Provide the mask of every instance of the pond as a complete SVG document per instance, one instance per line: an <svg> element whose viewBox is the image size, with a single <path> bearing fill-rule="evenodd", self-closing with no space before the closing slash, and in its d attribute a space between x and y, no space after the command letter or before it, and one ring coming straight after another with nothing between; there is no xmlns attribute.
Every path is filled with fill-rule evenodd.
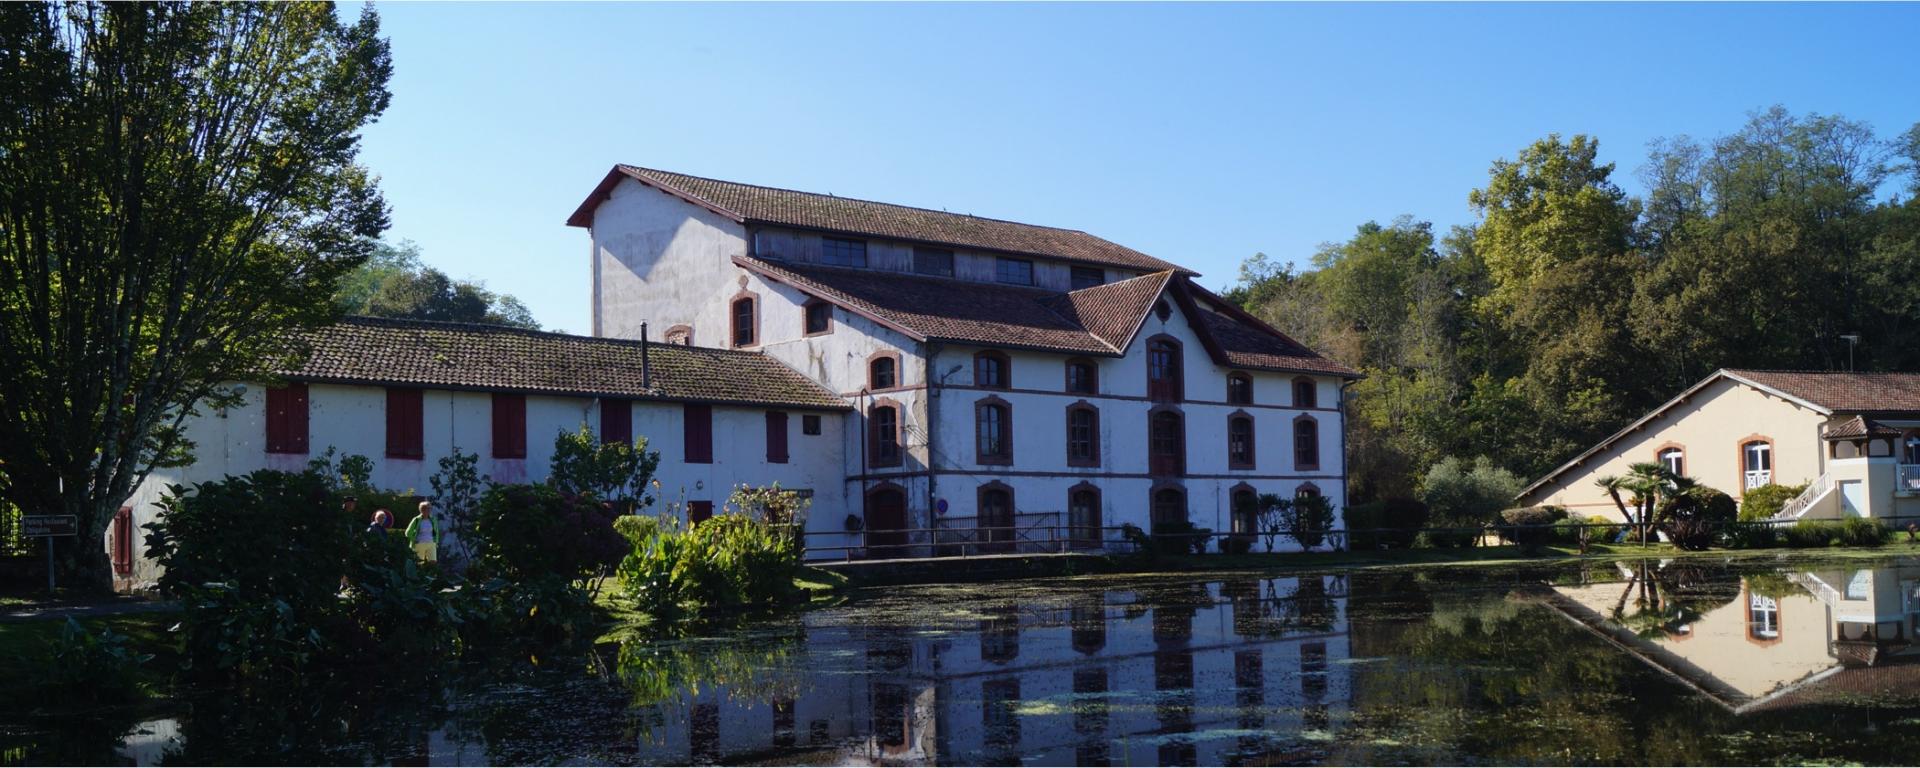
<svg viewBox="0 0 1920 768"><path fill-rule="evenodd" d="M438 682L370 693L289 697L283 706L238 705L210 695L89 727L1 724L0 762L521 764L574 763L1175 765L1305 763L1770 764L1820 762L1913 763L1920 738L1920 561L1804 561L1776 566L1697 559L1509 568L1400 569L1282 576L1251 573L1086 578L899 588L859 594L843 604L694 640L607 645L590 655L472 669Z"/></svg>

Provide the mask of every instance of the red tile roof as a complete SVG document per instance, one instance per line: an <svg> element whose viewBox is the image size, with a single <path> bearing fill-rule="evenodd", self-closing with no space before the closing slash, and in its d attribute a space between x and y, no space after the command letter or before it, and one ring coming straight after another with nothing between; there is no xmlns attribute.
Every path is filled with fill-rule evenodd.
<svg viewBox="0 0 1920 768"><path fill-rule="evenodd" d="M1873 373L1751 370L1729 369L1727 373L1739 379L1795 397L1832 412L1920 412L1920 373Z"/></svg>
<svg viewBox="0 0 1920 768"><path fill-rule="evenodd" d="M1058 315L1076 323L1117 351L1127 347L1154 304L1175 274L1171 271L1162 271L1130 279L1054 295L1043 302Z"/></svg>
<svg viewBox="0 0 1920 768"><path fill-rule="evenodd" d="M1827 426L1823 432L1823 438L1830 440L1862 439L1873 437L1881 437L1898 438L1903 434L1900 430L1889 427L1860 415L1856 415L1840 423Z"/></svg>
<svg viewBox="0 0 1920 768"><path fill-rule="evenodd" d="M1147 271L1188 270L1078 230L1055 228L836 196L731 182L627 165L617 165L584 204L567 220L570 226L589 226L593 210L620 178L633 178L743 223L775 225L1040 256Z"/></svg>
<svg viewBox="0 0 1920 768"><path fill-rule="evenodd" d="M302 365L269 375L305 381L499 391L776 406L809 409L845 409L847 403L781 362L760 353L652 343L647 349L651 388L643 386L640 341L578 336L486 325L353 317L298 336L294 343L311 351Z"/></svg>

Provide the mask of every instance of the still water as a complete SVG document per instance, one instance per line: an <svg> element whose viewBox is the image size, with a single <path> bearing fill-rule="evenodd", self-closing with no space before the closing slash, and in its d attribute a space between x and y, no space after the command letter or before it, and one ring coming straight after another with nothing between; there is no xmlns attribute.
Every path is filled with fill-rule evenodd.
<svg viewBox="0 0 1920 768"><path fill-rule="evenodd" d="M1510 569L1414 569L1276 577L1256 573L1092 578L886 589L857 595L843 604L694 640L606 645L593 654L483 669L375 694L291 697L282 708L229 705L212 695L61 739L99 739L11 753L23 762L479 764L483 763L968 764L1116 765L1477 763L1742 764L1920 761L1920 648L1909 644L1920 623L1920 561L1803 561L1773 566L1690 559Z"/></svg>

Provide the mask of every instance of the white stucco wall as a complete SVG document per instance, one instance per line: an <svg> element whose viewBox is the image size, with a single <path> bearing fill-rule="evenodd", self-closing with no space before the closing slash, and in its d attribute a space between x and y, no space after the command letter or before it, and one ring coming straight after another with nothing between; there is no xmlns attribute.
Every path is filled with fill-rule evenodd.
<svg viewBox="0 0 1920 768"><path fill-rule="evenodd" d="M673 324L695 325L695 345L725 346L724 326L696 322L696 312L706 308L704 300L734 277L730 258L746 253L746 228L730 219L630 179L622 179L594 211L591 232L593 247L593 336L639 338L641 322L648 322L654 338L660 339Z"/></svg>

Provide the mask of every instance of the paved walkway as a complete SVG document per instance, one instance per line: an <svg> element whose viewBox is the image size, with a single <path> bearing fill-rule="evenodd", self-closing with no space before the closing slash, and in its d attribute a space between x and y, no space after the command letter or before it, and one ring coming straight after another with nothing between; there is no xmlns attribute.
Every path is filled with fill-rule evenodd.
<svg viewBox="0 0 1920 768"><path fill-rule="evenodd" d="M0 607L0 624L22 622L63 619L69 617L85 619L92 617L173 611L179 608L175 602L122 597L96 600L62 601Z"/></svg>

